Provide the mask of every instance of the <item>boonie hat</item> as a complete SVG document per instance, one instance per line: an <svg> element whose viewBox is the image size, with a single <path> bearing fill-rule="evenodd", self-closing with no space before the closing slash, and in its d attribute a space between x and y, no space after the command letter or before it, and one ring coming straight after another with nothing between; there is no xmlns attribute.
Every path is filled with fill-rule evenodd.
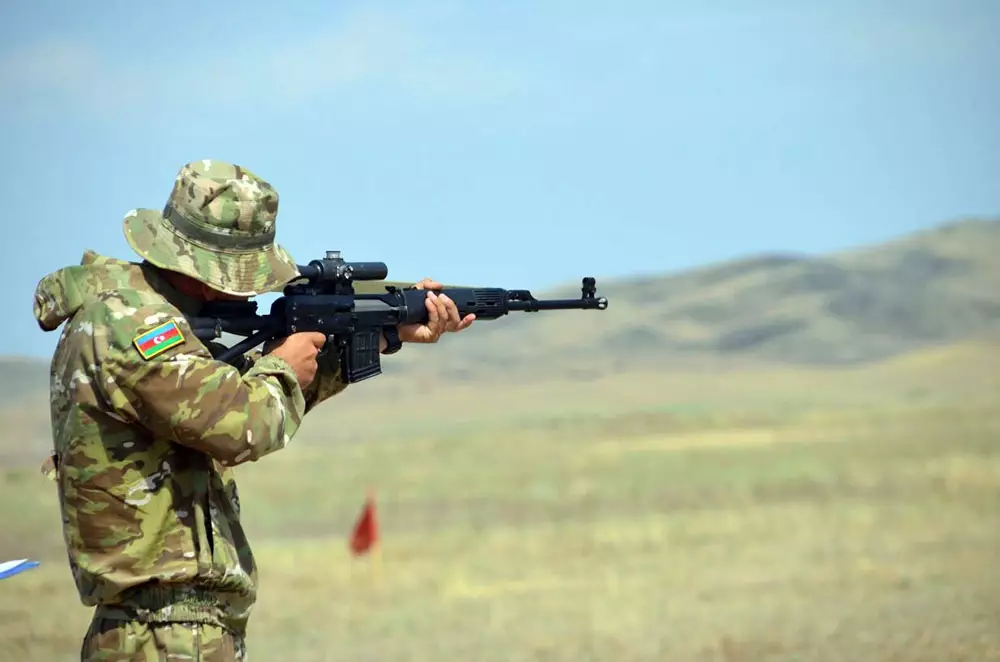
<svg viewBox="0 0 1000 662"><path fill-rule="evenodd" d="M300 275L293 257L275 241L279 196L270 184L243 167L215 160L200 160L183 166L176 177L173 189L163 210L139 209L130 211L124 219L123 228L127 241L134 251L151 264L192 277L223 293L239 296L252 296L281 289Z"/></svg>

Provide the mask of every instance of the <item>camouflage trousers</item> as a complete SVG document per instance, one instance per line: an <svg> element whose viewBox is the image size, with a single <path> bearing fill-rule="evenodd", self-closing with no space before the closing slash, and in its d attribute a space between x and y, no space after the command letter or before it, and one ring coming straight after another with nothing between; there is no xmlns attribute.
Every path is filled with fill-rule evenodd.
<svg viewBox="0 0 1000 662"><path fill-rule="evenodd" d="M81 662L248 662L243 638L217 626L201 623L149 623L133 620L122 620L105 617L98 609L85 636L81 651Z"/></svg>

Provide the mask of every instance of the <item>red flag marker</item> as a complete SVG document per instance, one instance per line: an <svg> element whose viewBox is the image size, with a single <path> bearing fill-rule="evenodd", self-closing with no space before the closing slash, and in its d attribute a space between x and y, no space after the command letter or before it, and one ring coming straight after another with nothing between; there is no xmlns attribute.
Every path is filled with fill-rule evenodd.
<svg viewBox="0 0 1000 662"><path fill-rule="evenodd" d="M374 496L370 494L366 500L365 505L354 527L350 540L350 548L353 555L358 556L367 553L377 546L380 538L376 507Z"/></svg>

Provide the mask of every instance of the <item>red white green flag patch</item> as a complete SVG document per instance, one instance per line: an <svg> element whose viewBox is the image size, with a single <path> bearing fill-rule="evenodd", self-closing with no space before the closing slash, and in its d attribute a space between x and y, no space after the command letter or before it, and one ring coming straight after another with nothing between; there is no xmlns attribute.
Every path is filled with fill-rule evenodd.
<svg viewBox="0 0 1000 662"><path fill-rule="evenodd" d="M132 341L144 359L150 359L168 349L184 342L184 337L177 325L174 321L169 321L149 331L136 336Z"/></svg>

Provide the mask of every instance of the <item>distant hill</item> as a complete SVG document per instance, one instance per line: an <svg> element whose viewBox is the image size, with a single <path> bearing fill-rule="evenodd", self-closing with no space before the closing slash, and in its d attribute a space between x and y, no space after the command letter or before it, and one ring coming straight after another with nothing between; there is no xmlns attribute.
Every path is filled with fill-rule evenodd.
<svg viewBox="0 0 1000 662"><path fill-rule="evenodd" d="M674 365L678 362L748 363L773 362L813 365L839 365L879 360L924 347L984 336L1000 331L1000 220L971 220L952 223L887 243L824 256L788 254L758 255L679 273L598 283L599 292L610 299L609 309L602 313L544 313L530 319L523 316L482 327L461 339L463 351L441 352L442 368L459 376L495 369L503 372L548 369L604 370L614 366L621 370L658 363ZM576 296L580 289L566 287L559 295Z"/></svg>
<svg viewBox="0 0 1000 662"><path fill-rule="evenodd" d="M771 254L757 255L687 271L597 283L599 292L611 300L608 311L514 314L505 319L483 324L438 346L402 352L385 362L388 374L409 374L429 379L476 380L492 377L529 379L552 374L587 376L656 365L732 365L771 363L839 365L879 360L912 350L1000 332L1000 220L971 220L954 222L878 245L827 255ZM18 359L0 360L0 403L46 388L45 363ZM556 292L535 292L536 296L579 296L578 283Z"/></svg>

